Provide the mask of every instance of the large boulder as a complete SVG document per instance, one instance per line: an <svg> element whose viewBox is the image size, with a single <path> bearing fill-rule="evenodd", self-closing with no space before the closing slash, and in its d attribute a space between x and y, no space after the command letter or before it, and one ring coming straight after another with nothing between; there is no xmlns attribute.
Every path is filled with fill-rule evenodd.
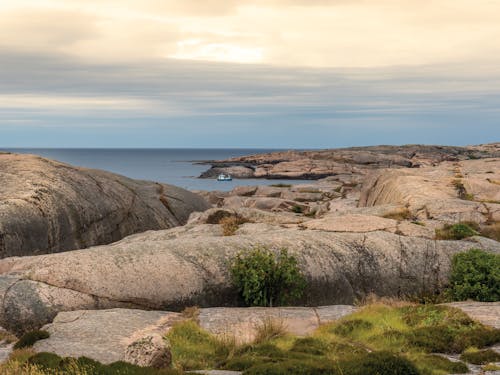
<svg viewBox="0 0 500 375"><path fill-rule="evenodd" d="M24 155L0 153L0 257L58 252L114 242L130 234L155 229L164 229L184 224L193 211L202 211L210 207L203 198L183 189L168 185L151 182L134 180L108 172L74 167L66 164L32 155Z"/></svg>
<svg viewBox="0 0 500 375"><path fill-rule="evenodd" d="M221 236L219 226L204 224L133 235L113 244L57 254L5 259L0 261L0 305L0 325L18 333L41 326L50 321L61 311L118 307L130 307L146 309L181 309L186 306L198 305L203 307L237 305L238 299L229 272L230 260L239 253L257 246L266 246L272 249L286 248L295 256L309 283L301 303L308 305L350 304L369 293L388 296L400 296L435 291L447 283L451 257L456 253L474 247L500 252L500 243L480 238L466 241L434 241L422 238L406 237L380 231L365 233L343 233L275 227L269 230L269 225L246 223L236 236Z"/></svg>

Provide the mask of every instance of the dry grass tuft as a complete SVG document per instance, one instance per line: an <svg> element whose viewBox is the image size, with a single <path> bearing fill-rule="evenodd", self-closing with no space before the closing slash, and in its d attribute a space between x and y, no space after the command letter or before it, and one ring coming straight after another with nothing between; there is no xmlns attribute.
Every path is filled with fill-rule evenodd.
<svg viewBox="0 0 500 375"><path fill-rule="evenodd" d="M363 307L373 305L382 305L390 307L397 307L395 308L410 306L415 304L413 302L394 297L381 297L373 293L371 293L366 296L360 300L356 301L356 306Z"/></svg>
<svg viewBox="0 0 500 375"><path fill-rule="evenodd" d="M257 344L270 341L271 340L285 336L288 332L287 331L287 326L282 318L267 317L262 320L260 325L256 328L256 332L254 342L254 344Z"/></svg>
<svg viewBox="0 0 500 375"><path fill-rule="evenodd" d="M219 223L222 227L223 235L226 236L230 236L234 235L241 225L249 221L240 216L236 215L231 215L233 216L228 216L221 219Z"/></svg>
<svg viewBox="0 0 500 375"><path fill-rule="evenodd" d="M190 306L190 307L183 308L185 309L181 312L182 317L183 317L189 320L194 320L192 321L198 322L199 314L200 314L200 310L198 306Z"/></svg>
<svg viewBox="0 0 500 375"><path fill-rule="evenodd" d="M406 208L402 210L398 210L390 212L382 216L384 218L391 219L399 221L408 220L412 218L411 211L407 208Z"/></svg>

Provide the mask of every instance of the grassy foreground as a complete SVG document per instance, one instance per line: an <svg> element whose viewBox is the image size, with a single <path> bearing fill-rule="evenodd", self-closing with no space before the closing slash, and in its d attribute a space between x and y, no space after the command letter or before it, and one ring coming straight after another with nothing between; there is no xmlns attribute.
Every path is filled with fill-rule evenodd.
<svg viewBox="0 0 500 375"><path fill-rule="evenodd" d="M494 352L480 350L500 342L500 331L486 327L474 321L457 309L434 305L401 305L391 306L380 302L365 307L359 311L337 322L322 326L309 337L296 337L286 333L282 323L275 321L264 322L254 343L246 345L237 345L234 339L216 337L202 330L193 319L174 326L167 336L171 344L174 363L171 370L157 370L137 367L121 363L105 366L88 359L63 359L54 355L44 353L35 355L27 349L16 351L8 363L1 366L0 374L72 374L76 375L97 374L124 374L167 375L182 374L188 370L211 369L239 370L247 375L300 374L365 375L376 374L433 375L467 373L467 367L464 362L452 362L437 353L462 354L461 359L473 363L479 363L487 368L495 368L489 363L500 361Z"/></svg>

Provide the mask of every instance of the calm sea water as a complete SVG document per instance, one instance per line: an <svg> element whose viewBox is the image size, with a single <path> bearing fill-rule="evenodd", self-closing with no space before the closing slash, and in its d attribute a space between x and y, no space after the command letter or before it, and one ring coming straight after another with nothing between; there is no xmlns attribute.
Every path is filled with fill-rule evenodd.
<svg viewBox="0 0 500 375"><path fill-rule="evenodd" d="M4 149L5 151L34 154L68 163L72 165L106 170L133 178L162 182L193 190L229 190L239 185L260 185L281 182L274 180L252 179L234 179L230 182L219 182L214 179L202 179L196 178L211 166L195 164L196 161L217 160L259 153L277 151L268 149ZM304 183L304 181L296 180L288 180L292 183Z"/></svg>

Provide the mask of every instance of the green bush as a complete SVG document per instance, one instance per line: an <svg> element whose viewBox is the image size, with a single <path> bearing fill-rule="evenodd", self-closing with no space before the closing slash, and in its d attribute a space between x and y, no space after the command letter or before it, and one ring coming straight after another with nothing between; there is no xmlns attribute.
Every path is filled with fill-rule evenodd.
<svg viewBox="0 0 500 375"><path fill-rule="evenodd" d="M477 224L469 222L464 222L451 225L446 225L441 229L436 229L436 239L441 240L459 240L477 235L480 235Z"/></svg>
<svg viewBox="0 0 500 375"><path fill-rule="evenodd" d="M464 300L471 299L484 302L493 302L500 301L500 255L488 253L478 249L472 249L467 252L457 254L453 257L451 270L450 283L447 293L450 299L459 301Z"/></svg>
<svg viewBox="0 0 500 375"><path fill-rule="evenodd" d="M460 359L467 362L477 365L481 365L490 363L495 362L500 362L500 354L490 349L486 349L488 350L474 351L466 352L461 355Z"/></svg>
<svg viewBox="0 0 500 375"><path fill-rule="evenodd" d="M14 349L20 349L33 346L36 342L40 340L49 338L49 336L50 336L48 332L43 330L36 330L25 333L14 346Z"/></svg>
<svg viewBox="0 0 500 375"><path fill-rule="evenodd" d="M268 249L264 248L256 248L250 251L239 253L233 262L230 269L233 282L245 303L250 306L277 306L289 304L298 299L302 296L306 283L305 279L299 268L296 258L288 254L287 249L281 249L278 255Z"/></svg>

